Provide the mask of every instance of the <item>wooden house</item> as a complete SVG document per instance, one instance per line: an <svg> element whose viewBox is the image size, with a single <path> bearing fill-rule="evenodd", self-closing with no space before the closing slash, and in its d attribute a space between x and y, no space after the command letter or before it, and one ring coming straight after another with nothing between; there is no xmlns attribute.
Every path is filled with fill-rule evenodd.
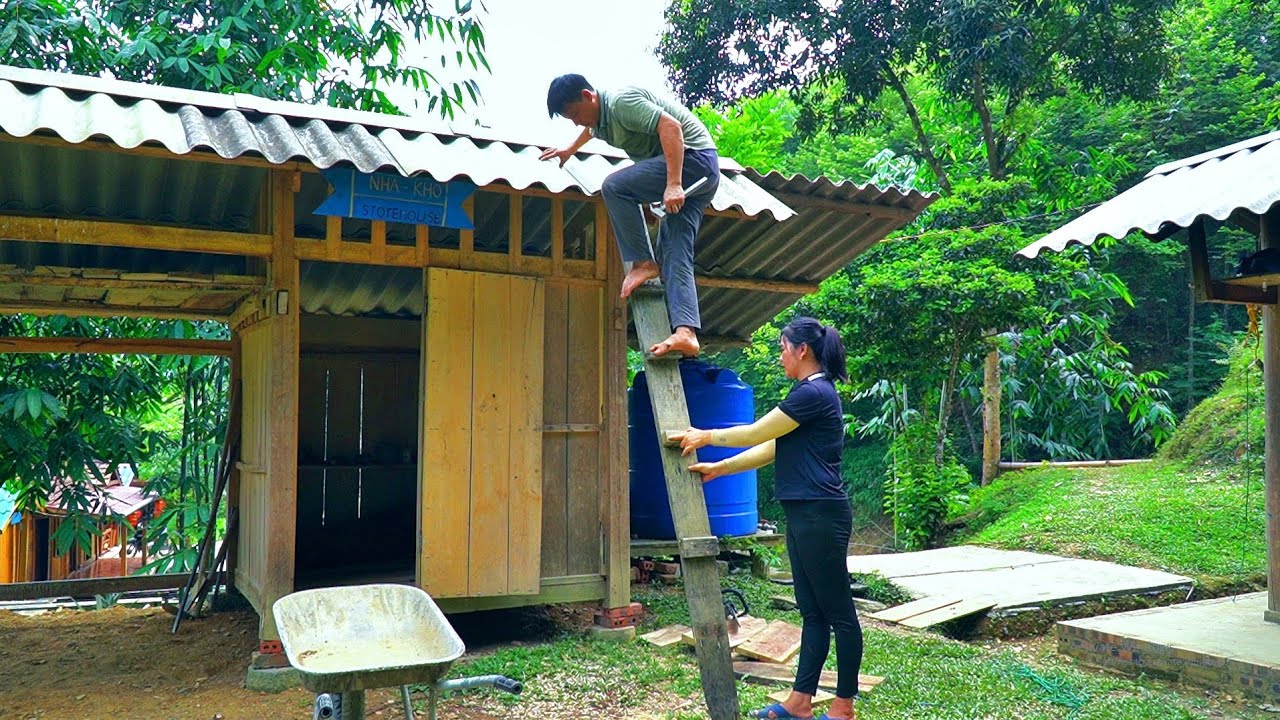
<svg viewBox="0 0 1280 720"><path fill-rule="evenodd" d="M275 639L271 602L297 588L381 580L417 583L451 611L564 601L629 602L626 358L629 320L619 294L620 266L598 191L603 177L629 161L609 147L589 145L563 168L540 160L534 142L422 120L0 67L0 310L7 312L212 318L230 325L229 343L78 341L78 352L229 353L238 394L239 448L228 499L239 515L239 532L229 540L233 583L261 614L263 640ZM754 172L725 159L721 185L700 233L697 271L707 344L738 343L871 245L917 216L935 196ZM411 178L440 186L470 182L479 189L464 203L474 229L349 217L315 214L343 172L351 178ZM56 339L3 338L0 351L68 349Z"/></svg>
<svg viewBox="0 0 1280 720"><path fill-rule="evenodd" d="M64 553L58 553L54 537L67 514L69 501L62 491L69 481L57 480L53 493L40 512L20 513L15 510L14 496L0 488L0 583L14 583L54 581L78 577L120 576L136 571L146 561L141 553L131 558L126 554L130 531L128 526L116 521L123 517L140 526L144 512L155 505L160 498L147 492L145 486L126 481L121 469L98 464L103 481L91 481L84 499L88 504L88 514L99 526L101 533L93 536L89 552L74 544ZM115 551L117 546L125 559L121 561Z"/></svg>

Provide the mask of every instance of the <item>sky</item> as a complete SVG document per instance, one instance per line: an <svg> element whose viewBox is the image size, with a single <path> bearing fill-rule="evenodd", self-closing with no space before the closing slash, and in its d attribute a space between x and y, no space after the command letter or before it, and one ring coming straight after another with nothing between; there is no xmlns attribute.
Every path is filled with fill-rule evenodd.
<svg viewBox="0 0 1280 720"><path fill-rule="evenodd" d="M665 0L482 0L487 11L481 16L492 74L477 74L483 103L473 114L493 130L508 132L533 143L567 145L579 131L564 118L549 119L546 110L546 90L553 77L570 72L582 73L597 89L631 84L669 91L665 70L653 53L662 32ZM393 98L412 115L425 113L425 109L411 110L412 91L393 93ZM438 66L439 49L427 48L422 53ZM456 126L468 124L469 120L455 121Z"/></svg>

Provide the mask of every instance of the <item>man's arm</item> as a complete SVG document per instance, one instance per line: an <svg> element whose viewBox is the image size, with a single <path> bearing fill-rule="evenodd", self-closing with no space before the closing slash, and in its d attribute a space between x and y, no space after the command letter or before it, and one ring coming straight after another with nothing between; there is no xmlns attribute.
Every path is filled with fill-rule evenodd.
<svg viewBox="0 0 1280 720"><path fill-rule="evenodd" d="M664 210L678 214L685 200L682 184L682 171L684 148L682 127L676 119L666 112L661 112L656 129L662 148L667 170L667 181L663 199Z"/></svg>
<svg viewBox="0 0 1280 720"><path fill-rule="evenodd" d="M560 149L547 149L541 154L540 159L545 160L555 158L559 158L559 164L562 168L567 161L571 157L584 145L593 138L590 128L584 128L577 138L570 146Z"/></svg>

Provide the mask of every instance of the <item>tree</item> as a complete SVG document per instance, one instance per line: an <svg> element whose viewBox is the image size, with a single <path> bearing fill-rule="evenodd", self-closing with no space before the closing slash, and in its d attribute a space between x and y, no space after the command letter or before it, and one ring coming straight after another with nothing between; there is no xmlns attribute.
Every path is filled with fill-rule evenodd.
<svg viewBox="0 0 1280 720"><path fill-rule="evenodd" d="M455 109L478 98L477 80L442 81L431 68L409 63L410 42L438 42L453 49L439 55L440 68L474 72L487 67L484 33L471 0L455 0L454 15L437 14L430 0L356 0L351 4L312 0L55 0L11 0L0 7L0 55L7 63L34 68L94 75L108 73L121 79L206 91L246 93L273 99L321 102L336 106L391 113L401 112L385 92L391 86L406 85L425 93L427 108L451 117Z"/></svg>
<svg viewBox="0 0 1280 720"><path fill-rule="evenodd" d="M967 101L975 112L973 136L981 138L991 179L1005 179L1025 129L1018 124L1018 111L1026 100L1047 97L1071 83L1103 97L1147 97L1156 92L1167 55L1163 15L1175 0L859 0L833 4L818 0L706 0L672 0L665 13L669 26L657 50L670 69L673 82L690 101L722 103L770 89L786 88L798 93L814 85L840 83L846 101L865 108L887 90L898 96L913 127L917 148L944 190L952 189L947 158L937 151L934 137L908 86L911 75L926 72L955 98Z"/></svg>

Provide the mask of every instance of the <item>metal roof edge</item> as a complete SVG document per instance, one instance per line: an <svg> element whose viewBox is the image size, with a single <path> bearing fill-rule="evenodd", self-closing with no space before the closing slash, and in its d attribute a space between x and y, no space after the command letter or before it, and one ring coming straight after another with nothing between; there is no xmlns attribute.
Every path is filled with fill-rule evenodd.
<svg viewBox="0 0 1280 720"><path fill-rule="evenodd" d="M1280 131L1275 131L1213 150L1207 151L1191 157L1168 162L1156 167L1144 176L1144 180L1158 175L1165 175L1182 168L1195 166L1216 158L1223 158L1244 150L1253 149L1280 140Z"/></svg>

